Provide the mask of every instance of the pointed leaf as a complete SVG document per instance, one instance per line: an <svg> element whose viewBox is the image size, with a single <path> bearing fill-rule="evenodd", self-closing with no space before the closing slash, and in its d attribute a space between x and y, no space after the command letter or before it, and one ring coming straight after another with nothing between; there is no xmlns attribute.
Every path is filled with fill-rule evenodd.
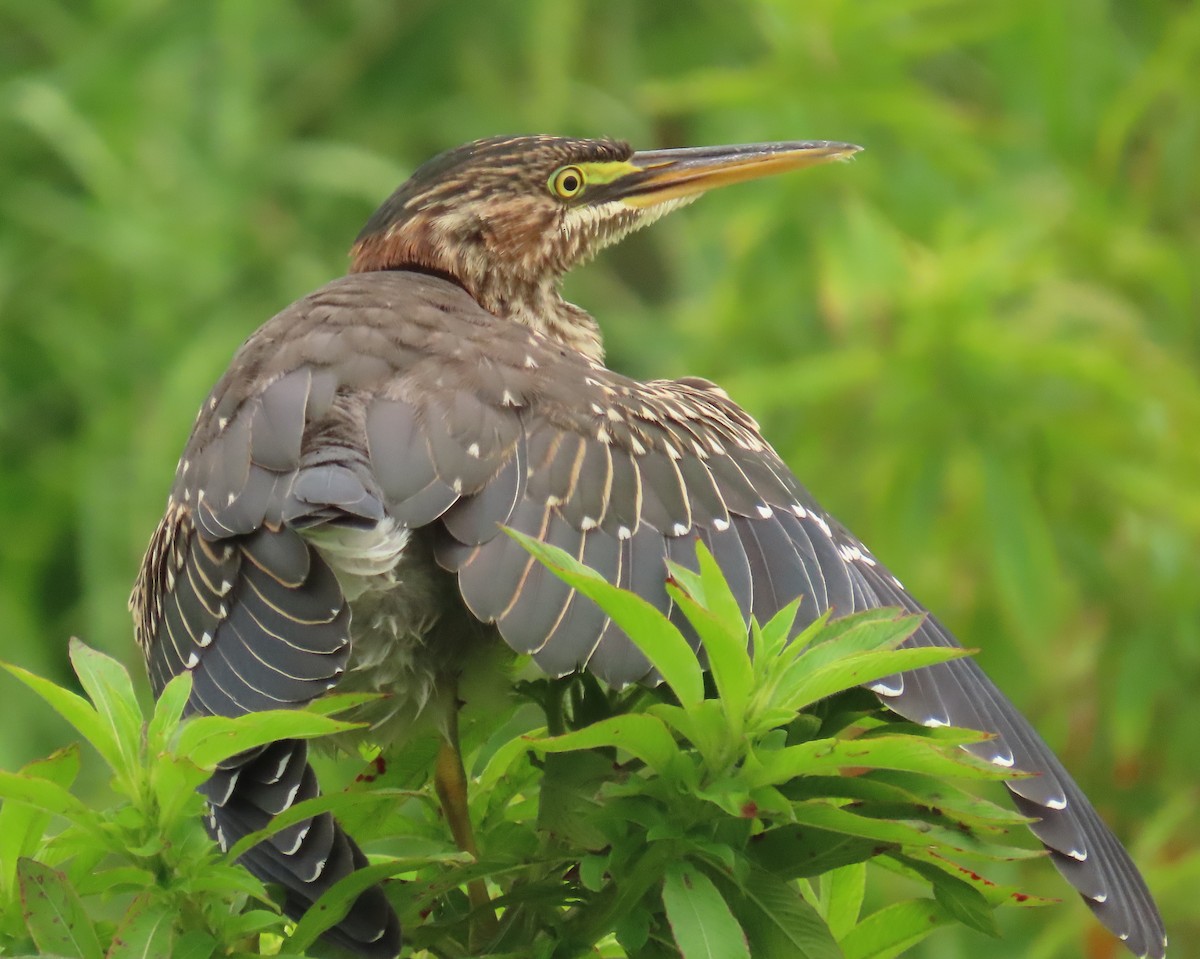
<svg viewBox="0 0 1200 959"><path fill-rule="evenodd" d="M411 872L428 864L424 859L415 860L407 859L377 863L357 870L336 883L317 900L300 919L283 946L288 952L303 953L326 930L343 918L363 891L393 876L406 872ZM436 889L431 898L443 895L445 891L475 878L502 874L507 871L525 870L526 866L514 867L507 863L505 867L473 860L456 870L449 870L430 886Z"/></svg>
<svg viewBox="0 0 1200 959"><path fill-rule="evenodd" d="M760 868L751 868L743 879L734 879L720 874L715 880L725 893L747 930L754 959L842 959L842 953L830 929L818 913L801 895L798 886Z"/></svg>
<svg viewBox="0 0 1200 959"><path fill-rule="evenodd" d="M872 775L871 782L880 788L895 790L894 797L902 796L907 800L931 807L937 812L973 828L1018 826L1027 824L1032 820L1011 807L992 802L950 783L918 774L887 770L880 770Z"/></svg>
<svg viewBox="0 0 1200 959"><path fill-rule="evenodd" d="M609 584L594 571L581 564L567 552L505 527L506 532L553 573L584 595L596 602L624 631L660 674L685 708L691 708L704 698L703 670L694 651L680 632L661 612L639 596Z"/></svg>
<svg viewBox="0 0 1200 959"><path fill-rule="evenodd" d="M1022 848L1002 847L960 830L925 823L918 820L908 821L880 820L861 815L829 803L815 800L795 804L792 809L793 818L798 823L887 843L925 848L933 844L982 858L999 860L1033 858L1043 855L1042 851Z"/></svg>
<svg viewBox="0 0 1200 959"><path fill-rule="evenodd" d="M385 698L383 694L363 692L334 692L328 693L309 703L305 707L305 711L326 716L335 716L340 713L351 711L365 704L378 701ZM349 717L347 721L353 721L353 717Z"/></svg>
<svg viewBox="0 0 1200 959"><path fill-rule="evenodd" d="M654 704L647 709L647 714L662 720L686 740L697 747L712 772L719 773L740 754L741 739L733 733L719 702L712 700L706 700L690 711L670 704Z"/></svg>
<svg viewBox="0 0 1200 959"><path fill-rule="evenodd" d="M182 727L174 750L179 756L188 758L201 768L211 770L220 762L246 750L285 739L309 739L360 728L362 724L348 723L307 711L282 709L257 712L235 718L204 716L190 718Z"/></svg>
<svg viewBox="0 0 1200 959"><path fill-rule="evenodd" d="M980 892L965 882L953 878L943 873L939 873L940 878L932 880L935 898L946 910L950 915L962 924L993 937L999 937L999 932L993 912L993 907Z"/></svg>
<svg viewBox="0 0 1200 959"><path fill-rule="evenodd" d="M790 636L803 598L797 598L781 609L765 624L753 625L754 639L754 660L757 676L761 677L773 664L786 647L798 654L826 628L831 616L831 610L822 614L796 637Z"/></svg>
<svg viewBox="0 0 1200 959"><path fill-rule="evenodd" d="M926 617L922 614L909 614L895 607L882 607L864 610L848 616L832 619L822 631L817 642L811 643L804 653L813 669L843 658L849 654L876 651L896 648L918 628Z"/></svg>
<svg viewBox="0 0 1200 959"><path fill-rule="evenodd" d="M86 875L79 876L75 881L76 890L82 898L96 893L107 894L126 892L134 890L141 891L149 889L157 885L159 877L149 870L133 866L118 866L112 868L89 871Z"/></svg>
<svg viewBox="0 0 1200 959"><path fill-rule="evenodd" d="M114 935L106 959L153 959L173 955L172 947L175 939L174 917L175 913L166 903L153 894L145 893L138 896L132 901Z"/></svg>
<svg viewBox="0 0 1200 959"><path fill-rule="evenodd" d="M103 722L97 710L84 698L50 681L12 664L0 663L2 667L36 693L75 728L100 754L114 771L121 769L123 763L122 754L107 724Z"/></svg>
<svg viewBox="0 0 1200 959"><path fill-rule="evenodd" d="M17 874L24 916L29 933L41 952L87 959L104 959L101 946L80 898L64 874L32 859L22 858L18 864Z"/></svg>
<svg viewBox="0 0 1200 959"><path fill-rule="evenodd" d="M158 756L150 768L150 785L159 806L161 822L165 824L178 820L186 806L192 803L195 790L209 777L211 769L203 769L190 759L178 757L170 752Z"/></svg>
<svg viewBox="0 0 1200 959"><path fill-rule="evenodd" d="M217 942L210 934L202 930L192 930L183 934L178 940L171 955L171 959L211 959L217 948Z"/></svg>
<svg viewBox="0 0 1200 959"><path fill-rule="evenodd" d="M748 639L744 626L736 633L732 633L718 617L700 605L689 596L674 588L668 588L670 593L701 639L708 658L709 669L716 684L723 710L733 736L740 736L754 683L753 669L748 650Z"/></svg>
<svg viewBox="0 0 1200 959"><path fill-rule="evenodd" d="M866 862L857 862L831 871L821 878L821 900L825 910L826 921L835 937L840 940L857 924L864 899L866 884Z"/></svg>
<svg viewBox="0 0 1200 959"><path fill-rule="evenodd" d="M877 911L848 933L840 943L847 959L895 959L926 938L936 929L954 921L943 906L932 900L923 899L901 902Z"/></svg>
<svg viewBox="0 0 1200 959"><path fill-rule="evenodd" d="M129 674L117 660L87 646L73 636L69 645L69 654L79 680L90 698L121 758L122 764L114 768L124 777L134 776L140 764L143 718Z"/></svg>
<svg viewBox="0 0 1200 959"><path fill-rule="evenodd" d="M662 721L650 715L635 713L615 716L563 735L529 740L531 747L543 752L563 752L572 750L611 747L630 753L659 773L670 768L679 753L675 740Z"/></svg>
<svg viewBox="0 0 1200 959"><path fill-rule="evenodd" d="M793 664L779 684L772 701L774 705L800 710L832 695L899 673L968 656L972 652L960 647L907 647L867 652L853 652L819 667L810 657L811 653L806 653ZM897 645L906 637L892 635Z"/></svg>
<svg viewBox="0 0 1200 959"><path fill-rule="evenodd" d="M7 901L13 893L18 859L33 855L41 844L43 834L51 818L51 813L40 807L20 802L6 802L0 805L0 901ZM80 751L77 744L72 744L44 759L35 760L22 768L16 775L21 778L47 781L66 790L74 781L80 766Z"/></svg>
<svg viewBox="0 0 1200 959"><path fill-rule="evenodd" d="M147 727L147 747L152 757L166 749L182 720L183 710L190 695L192 684L192 676L190 672L185 671L170 680L156 701L152 715Z"/></svg>
<svg viewBox="0 0 1200 959"><path fill-rule="evenodd" d="M928 873L920 867L928 867L942 871L967 884L979 893L993 906L1010 905L1025 907L1038 907L1058 904L1060 900L1031 894L1018 886L997 883L974 870L954 861L932 849L909 847L901 854L881 858L879 862L887 868L889 860L899 866L900 860L917 875L928 880Z"/></svg>
<svg viewBox="0 0 1200 959"><path fill-rule="evenodd" d="M892 844L873 838L848 835L806 825L791 824L772 829L756 837L748 850L755 863L784 879L807 878L819 876L843 866L869 860L892 848Z"/></svg>
<svg viewBox="0 0 1200 959"><path fill-rule="evenodd" d="M672 863L668 868L663 885L662 896L667 918L683 959L751 959L745 934L719 891L707 875L688 863Z"/></svg>
<svg viewBox="0 0 1200 959"><path fill-rule="evenodd" d="M690 597L698 605L708 610L727 632L734 635L740 634L744 637L748 636L749 622L742 614L740 606L715 558L703 542L697 541L696 552L699 573L673 562L668 562L668 567L676 583L676 588Z"/></svg>
<svg viewBox="0 0 1200 959"><path fill-rule="evenodd" d="M46 812L61 815L86 828L96 828L96 814L56 782L38 777L0 771L0 797L9 801L28 805Z"/></svg>
<svg viewBox="0 0 1200 959"><path fill-rule="evenodd" d="M612 759L602 753L586 750L550 754L546 756L538 801L537 829L541 832L569 842L579 849L599 851L612 841L601 826L603 807L598 795L603 784L611 780L613 775Z"/></svg>
<svg viewBox="0 0 1200 959"><path fill-rule="evenodd" d="M860 768L881 768L922 773L935 777L1003 781L1013 778L1011 770L1000 768L954 747L948 748L938 742L911 735L881 735L854 739L820 739L772 751L762 750L755 754L756 763L747 763L744 774L751 786L786 783L799 776L812 775L834 775Z"/></svg>
<svg viewBox="0 0 1200 959"><path fill-rule="evenodd" d="M228 850L227 859L236 860L251 847L294 824L326 812L332 812L340 822L345 812L365 806L375 806L381 813L384 806L408 799L425 799L427 794L410 790L386 788L372 789L368 791L343 791L325 794L292 805L272 818L266 827L243 836Z"/></svg>

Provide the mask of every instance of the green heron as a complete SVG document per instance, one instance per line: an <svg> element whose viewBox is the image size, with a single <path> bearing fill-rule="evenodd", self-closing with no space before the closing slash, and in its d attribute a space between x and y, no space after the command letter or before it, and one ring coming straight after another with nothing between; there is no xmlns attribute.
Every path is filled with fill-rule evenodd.
<svg viewBox="0 0 1200 959"><path fill-rule="evenodd" d="M155 690L183 671L192 673L191 712L227 716L304 704L334 689L387 691L390 715L375 717L381 737L423 710L453 715L457 673L498 637L554 677L584 668L615 687L649 679L650 665L625 634L594 605L532 560L500 527L509 527L553 544L669 613L665 561L693 562L697 539L716 557L746 615L764 621L802 594L799 628L826 610L841 614L879 606L925 611L866 547L820 507L761 436L753 419L712 383L696 378L639 382L607 369L597 322L558 292L562 275L590 255L713 187L850 156L858 147L827 141L635 152L621 142L537 136L492 138L448 151L423 165L372 216L353 247L351 272L289 306L247 339L201 408L130 601ZM919 724L963 726L995 735L967 749L1001 767L1036 774L1007 785L1055 864L1100 920L1138 956L1165 956L1164 924L1135 865L1049 747L969 657L902 674L870 687L891 710ZM205 785L210 832L226 847L319 790L303 741L282 741L238 757ZM241 860L255 875L285 887L288 913L299 916L330 886L367 862L330 814L292 825L253 848ZM400 946L399 922L380 889L365 892L329 936L363 956L393 956ZM473 848L462 808L462 762L447 748L437 762L437 784L461 846ZM952 647L956 640L929 616L908 643Z"/></svg>

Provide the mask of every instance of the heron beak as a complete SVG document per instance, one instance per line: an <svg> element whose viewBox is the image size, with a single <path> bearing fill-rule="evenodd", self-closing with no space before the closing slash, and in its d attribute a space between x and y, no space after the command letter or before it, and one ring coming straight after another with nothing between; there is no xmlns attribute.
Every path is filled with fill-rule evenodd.
<svg viewBox="0 0 1200 959"><path fill-rule="evenodd" d="M851 157L862 149L858 145L827 141L799 141L634 152L628 163L634 169L611 183L610 199L620 199L629 206L644 207L705 192L717 187Z"/></svg>

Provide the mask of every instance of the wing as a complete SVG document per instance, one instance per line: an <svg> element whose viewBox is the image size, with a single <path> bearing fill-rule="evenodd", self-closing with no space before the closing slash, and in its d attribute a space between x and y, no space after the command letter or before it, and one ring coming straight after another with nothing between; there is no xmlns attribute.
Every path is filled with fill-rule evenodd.
<svg viewBox="0 0 1200 959"><path fill-rule="evenodd" d="M188 712L226 717L302 705L334 688L346 667L350 651L350 611L332 569L298 530L315 522L376 522L382 509L356 481L353 469L318 443L312 456L301 453L306 424L333 416L337 402L330 377L306 367L280 377L227 412L220 388L206 409L215 430L204 417L180 464L167 512L151 543L130 603L156 695L173 676L189 671L193 681ZM292 805L320 794L304 741L286 740L238 755L222 765L201 789L209 804L208 829L224 850ZM368 864L366 857L330 814L323 814L292 825L248 850L239 860L261 879L284 886L286 912L298 919L331 885ZM400 951L399 922L380 887L368 888L325 937L362 955L386 959Z"/></svg>
<svg viewBox="0 0 1200 959"><path fill-rule="evenodd" d="M472 341L468 328L455 332L458 354L437 364L434 381L405 376L404 387L372 401L365 412L367 458L389 512L411 525L435 524L438 562L457 575L463 600L478 620L494 623L507 643L554 676L585 667L613 686L651 679L649 664L616 624L534 561L498 527L508 526L559 547L680 621L665 590L666 559L694 564L694 541L703 541L718 559L744 612L764 621L798 595L803 595L798 630L830 608L836 615L885 605L926 612L865 547L819 507L760 435L755 422L715 386L699 379L637 383L515 328L490 330L486 341ZM891 678L872 687L895 712L926 725L952 724L996 735L971 751L1000 766L1039 774L1008 786L1058 867L1100 919L1139 954L1162 956L1165 940L1161 919L1134 864L1048 747L973 660L963 659ZM913 645L958 645L931 616L908 642Z"/></svg>

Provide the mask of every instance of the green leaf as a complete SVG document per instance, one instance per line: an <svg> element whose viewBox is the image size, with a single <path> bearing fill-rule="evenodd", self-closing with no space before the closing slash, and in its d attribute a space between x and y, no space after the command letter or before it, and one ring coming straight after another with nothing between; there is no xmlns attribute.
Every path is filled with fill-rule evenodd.
<svg viewBox="0 0 1200 959"><path fill-rule="evenodd" d="M29 858L23 858L18 862L17 875L24 916L29 933L42 952L86 959L104 959L100 943L78 895L64 874Z"/></svg>
<svg viewBox="0 0 1200 959"><path fill-rule="evenodd" d="M1060 900L1031 894L1017 886L998 883L930 848L906 847L902 854L891 853L878 861L886 868L891 868L889 861L897 867L894 871L900 871L907 868L914 877L930 882L930 870L939 870L970 886L993 906L1010 905L1025 907L1039 907L1059 904Z"/></svg>
<svg viewBox="0 0 1200 959"><path fill-rule="evenodd" d="M646 713L661 719L697 748L713 773L720 774L737 758L744 747L744 740L733 731L720 702L706 699L691 710L669 704L656 704L649 707Z"/></svg>
<svg viewBox="0 0 1200 959"><path fill-rule="evenodd" d="M820 894L826 920L833 935L840 940L857 924L865 895L866 881L866 862L857 862L830 871L821 878Z"/></svg>
<svg viewBox="0 0 1200 959"><path fill-rule="evenodd" d="M196 929L186 932L179 937L171 954L171 959L211 959L218 945L215 939L205 931Z"/></svg>
<svg viewBox="0 0 1200 959"><path fill-rule="evenodd" d="M190 695L192 684L192 674L186 671L170 679L155 703L153 712L147 728L147 747L152 757L167 749L169 744L182 720L183 710Z"/></svg>
<svg viewBox="0 0 1200 959"><path fill-rule="evenodd" d="M880 770L872 774L869 781L860 778L858 782L879 790L873 798L894 798L927 806L938 813L972 828L1000 829L1028 824L1032 820L1010 806L1004 806L983 798L946 781L908 772Z"/></svg>
<svg viewBox="0 0 1200 959"><path fill-rule="evenodd" d="M837 693L854 688L897 673L969 656L970 651L960 647L908 647L897 649L848 653L835 661L818 666L807 652L791 665L780 681L772 701L773 705L799 710ZM892 635L896 645L903 641L907 635Z"/></svg>
<svg viewBox="0 0 1200 959"><path fill-rule="evenodd" d="M479 778L478 790L489 791L495 787L499 781L505 777L513 765L532 749L531 740L545 735L544 727L515 736L497 749L488 761Z"/></svg>
<svg viewBox="0 0 1200 959"><path fill-rule="evenodd" d="M264 932L281 930L287 920L276 911L265 909L247 910L223 921L223 932L231 938L240 939L255 935Z"/></svg>
<svg viewBox="0 0 1200 959"><path fill-rule="evenodd" d="M269 901L263 883L239 865L216 863L208 863L200 870L194 873L178 877L180 889L190 895L201 894L214 894L225 902L231 895Z"/></svg>
<svg viewBox="0 0 1200 959"><path fill-rule="evenodd" d="M93 894L108 894L148 889L157 885L159 877L147 869L127 865L110 868L90 871L85 875L77 876L75 882L77 892L84 897Z"/></svg>
<svg viewBox="0 0 1200 959"><path fill-rule="evenodd" d="M979 891L964 882L939 872L933 880L933 889L935 898L954 919L971 928L997 938L999 934L992 906Z"/></svg>
<svg viewBox="0 0 1200 959"><path fill-rule="evenodd" d="M137 775L141 767L140 756L143 727L143 718L129 674L118 661L72 638L69 645L69 654L77 675L106 727L108 735L121 759L121 764L113 768L122 778L129 780Z"/></svg>
<svg viewBox="0 0 1200 959"><path fill-rule="evenodd" d="M945 908L934 900L922 899L897 903L876 912L862 922L845 936L840 943L847 959L894 959L929 936L934 930L954 921Z"/></svg>
<svg viewBox="0 0 1200 959"><path fill-rule="evenodd" d="M529 740L531 746L542 752L563 752L580 749L615 748L627 752L641 760L660 774L672 768L679 753L679 749L673 737L661 720L650 715L634 713L611 717L578 730L558 736Z"/></svg>
<svg viewBox="0 0 1200 959"><path fill-rule="evenodd" d="M182 726L174 750L177 755L188 758L199 767L210 771L220 762L248 749L285 739L310 739L361 728L361 724L348 723L307 711L282 709L256 712L235 718L204 716L189 718Z"/></svg>
<svg viewBox="0 0 1200 959"><path fill-rule="evenodd" d="M751 950L754 959L842 959L842 953L828 925L801 894L796 884L782 879L761 868L750 868L744 879L734 880L719 874L715 879L723 889L728 885L735 887L726 892L749 935Z"/></svg>
<svg viewBox="0 0 1200 959"><path fill-rule="evenodd" d="M226 855L229 860L236 860L251 847L296 823L326 812L334 814L336 818L341 819L342 813L365 806L379 807L394 805L397 801L414 798L425 799L427 794L413 791L385 787L359 791L343 791L325 794L294 804L271 818L267 826L244 836L231 847Z"/></svg>
<svg viewBox="0 0 1200 959"><path fill-rule="evenodd" d="M304 707L305 711L321 715L334 716L340 713L350 712L365 704L375 702L385 698L384 694L364 692L330 692L309 703ZM353 721L352 717L346 721Z"/></svg>
<svg viewBox="0 0 1200 959"><path fill-rule="evenodd" d="M98 821L95 813L56 782L38 777L0 771L0 797L13 802L23 803L49 813L65 816L73 822L86 828L95 828Z"/></svg>
<svg viewBox="0 0 1200 959"><path fill-rule="evenodd" d="M804 653L810 668L815 669L842 659L851 654L894 649L912 634L924 620L924 614L911 614L895 607L877 607L831 620L820 633L818 639L807 647Z"/></svg>
<svg viewBox="0 0 1200 959"><path fill-rule="evenodd" d="M733 605L733 620L729 619L729 609L723 615L706 607L676 586L670 584L667 590L699 635L707 655L709 668L717 687L722 706L733 737L740 737L754 682L753 668L748 649L748 632L734 598L725 585L725 593ZM712 596L723 584L711 556L704 550L700 556L702 570L707 566L712 567L705 588L705 596ZM682 569L671 564L673 572L681 573Z"/></svg>
<svg viewBox="0 0 1200 959"><path fill-rule="evenodd" d="M756 837L749 849L750 858L759 865L785 879L816 877L843 866L872 859L893 846L874 838L855 836L804 825L785 825L767 831Z"/></svg>
<svg viewBox="0 0 1200 959"><path fill-rule="evenodd" d="M905 734L849 739L820 739L776 750L760 750L745 765L743 775L751 786L784 784L800 776L813 775L833 775L860 768L880 768L922 773L933 777L1004 781L1012 778L1012 772L977 758L956 747L948 747L937 741ZM968 741L976 739L977 734L971 734Z"/></svg>
<svg viewBox="0 0 1200 959"><path fill-rule="evenodd" d="M662 897L668 920L683 959L751 959L745 934L719 891L707 875L688 863L672 863L668 868L663 882Z"/></svg>
<svg viewBox="0 0 1200 959"><path fill-rule="evenodd" d="M646 908L633 908L617 915L614 932L626 955L642 955L642 950L648 941L650 929L650 914Z"/></svg>
<svg viewBox="0 0 1200 959"><path fill-rule="evenodd" d="M180 817L183 809L193 803L194 792L209 776L210 770L203 769L190 759L167 753L157 757L150 768L150 785L158 804L160 821L165 824L175 821Z"/></svg>
<svg viewBox="0 0 1200 959"><path fill-rule="evenodd" d="M761 681L775 666L779 657L786 648L798 654L817 636L826 628L832 614L828 609L796 637L791 636L797 614L803 598L797 598L781 609L765 624L752 624L754 640L754 661L756 679Z"/></svg>
<svg viewBox="0 0 1200 959"><path fill-rule="evenodd" d="M1042 851L1019 847L1004 847L963 830L916 820L900 821L874 818L856 813L868 811L863 806L843 807L822 800L813 800L794 804L792 808L793 819L797 823L888 843L925 848L932 844L983 859L996 861L1035 858L1043 855Z"/></svg>
<svg viewBox="0 0 1200 959"><path fill-rule="evenodd" d="M174 919L177 913L164 901L152 893L143 893L133 900L114 934L106 959L154 959L173 955L172 947L175 937Z"/></svg>
<svg viewBox="0 0 1200 959"><path fill-rule="evenodd" d="M122 752L113 737L109 726L103 722L97 710L84 698L45 679L12 664L0 663L3 668L22 682L45 701L69 723L97 750L113 770L120 770L123 765Z"/></svg>
<svg viewBox="0 0 1200 959"><path fill-rule="evenodd" d="M52 814L44 808L21 802L7 802L0 805L0 902L8 901L13 894L18 859L36 854ZM74 782L80 768L80 751L77 744L72 744L43 759L36 760L23 767L16 775L20 778L47 781L65 790Z"/></svg>
<svg viewBox="0 0 1200 959"><path fill-rule="evenodd" d="M362 892L382 881L400 873L410 872L427 864L421 860L394 860L364 867L345 877L324 893L299 921L285 943L285 948L292 952L304 952L326 930L343 918ZM432 884L431 896L440 896L447 890L474 878L504 873L505 869L519 871L526 867L512 867L510 863L501 868L492 863L476 862L471 860L457 870L448 870L439 882Z"/></svg>
<svg viewBox="0 0 1200 959"><path fill-rule="evenodd" d="M512 529L504 528L506 532L552 572L582 594L596 602L624 631L662 676L685 709L691 708L704 699L703 671L695 652L677 628L658 610L642 598L608 583L596 573L559 548L543 543Z"/></svg>
<svg viewBox="0 0 1200 959"><path fill-rule="evenodd" d="M935 827L920 823L878 820L858 815L836 805L818 801L796 803L792 810L795 822L849 835L876 840L886 843L926 845L935 840Z"/></svg>
<svg viewBox="0 0 1200 959"><path fill-rule="evenodd" d="M736 640L736 648L743 653L748 652L749 620L745 617L717 562L703 542L696 541L697 571L672 561L667 564L670 577L668 581L669 591L674 590L675 594L686 596L697 606L703 609L717 622L724 633Z"/></svg>
<svg viewBox="0 0 1200 959"><path fill-rule="evenodd" d="M609 844L609 838L601 827L603 806L597 795L605 782L611 781L613 775L612 760L602 753L586 750L551 754L546 757L538 800L538 828L541 833L568 840L575 847L585 850L600 850Z"/></svg>

